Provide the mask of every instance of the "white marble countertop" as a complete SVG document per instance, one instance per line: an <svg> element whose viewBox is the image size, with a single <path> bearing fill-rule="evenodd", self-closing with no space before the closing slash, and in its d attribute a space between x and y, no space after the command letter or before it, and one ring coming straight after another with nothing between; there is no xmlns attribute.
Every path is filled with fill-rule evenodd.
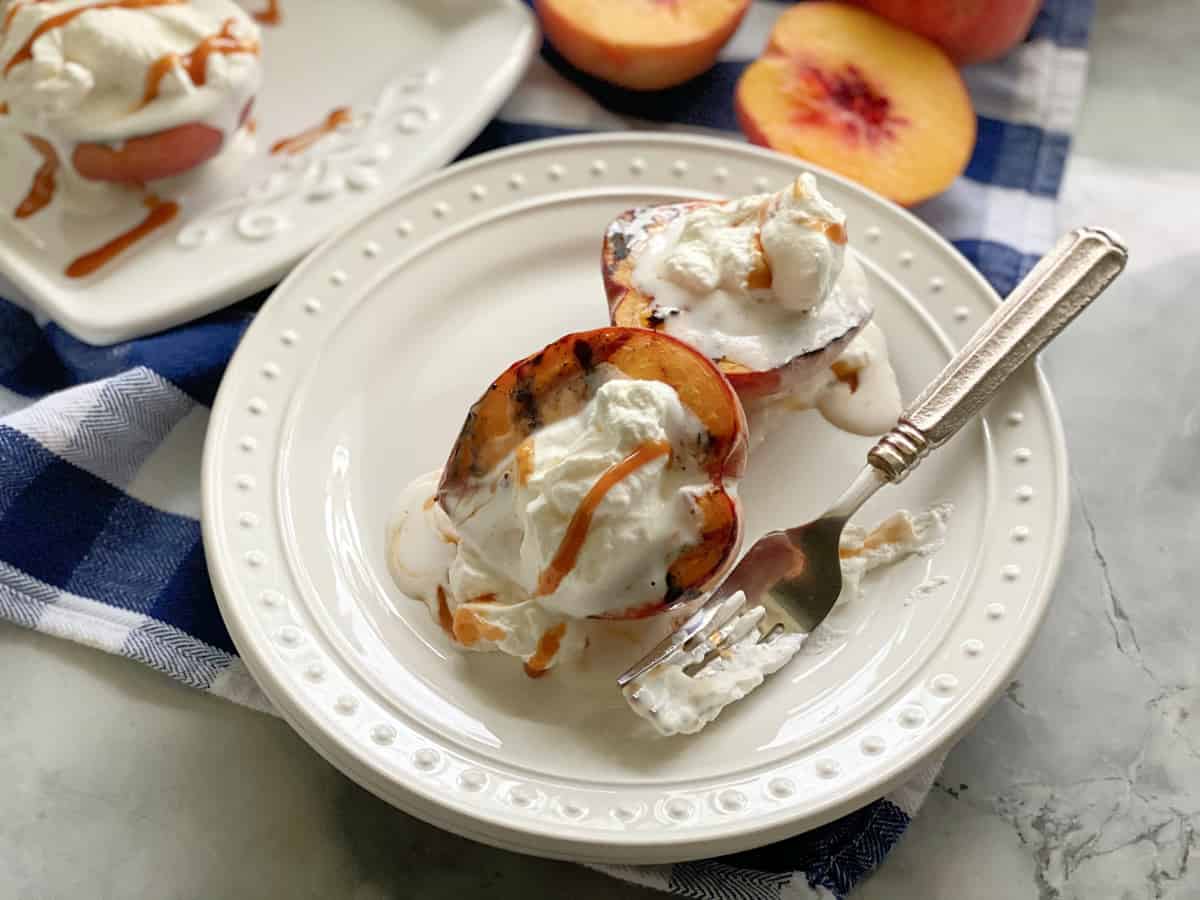
<svg viewBox="0 0 1200 900"><path fill-rule="evenodd" d="M1045 362L1063 412L1073 467L1073 513L1067 557L1048 619L1016 682L954 752L925 808L886 864L858 891L863 900L1200 897L1200 866L1187 864L1200 828L1200 608L1192 592L1200 581L1200 559L1193 546L1200 519L1200 308L1188 292L1200 279L1200 78L1200 18L1194 0L1101 0L1094 34L1088 94L1064 193L1061 225L1108 224L1120 230L1131 246L1131 266L1119 284L1056 343ZM179 686L148 669L72 644L0 624L0 897L374 897L570 896L577 900L656 897L576 866L524 858L461 840L394 811L332 770L280 721Z"/></svg>

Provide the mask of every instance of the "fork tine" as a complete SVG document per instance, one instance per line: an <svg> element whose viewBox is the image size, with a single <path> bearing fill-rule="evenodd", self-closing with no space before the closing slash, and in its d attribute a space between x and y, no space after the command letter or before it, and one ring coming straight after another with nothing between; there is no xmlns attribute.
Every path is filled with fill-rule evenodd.
<svg viewBox="0 0 1200 900"><path fill-rule="evenodd" d="M742 612L710 635L703 643L697 643L695 649L696 658L685 668L685 674L693 675L703 668L726 648L736 644L757 628L765 615L765 609L759 605Z"/></svg>
<svg viewBox="0 0 1200 900"><path fill-rule="evenodd" d="M740 612L747 602L743 592L735 592L726 596L713 596L702 605L683 623L640 660L618 677L618 684L623 688L650 670L694 644L696 639L706 640L712 633L726 624Z"/></svg>

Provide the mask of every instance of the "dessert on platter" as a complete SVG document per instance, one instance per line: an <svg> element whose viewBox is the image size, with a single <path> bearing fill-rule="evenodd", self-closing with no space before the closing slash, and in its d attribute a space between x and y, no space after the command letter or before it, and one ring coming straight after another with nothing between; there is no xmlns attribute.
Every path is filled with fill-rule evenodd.
<svg viewBox="0 0 1200 900"><path fill-rule="evenodd" d="M87 276L145 236L173 220L180 208L174 196L186 185L186 179L216 165L220 157L243 158L253 150L252 105L262 79L259 27L233 0L5 0L0 5L0 127L19 148L6 151L10 165L29 165L31 187L11 214L17 220L32 217L57 200L70 215L102 217L135 202L148 208L141 223L67 266L69 277Z"/></svg>
<svg viewBox="0 0 1200 900"><path fill-rule="evenodd" d="M449 640L460 650L497 652L518 658L531 678L551 674L568 691L587 660L615 675L643 654L718 586L740 551L744 527L738 483L751 457L752 442L769 441L775 419L813 407L839 428L863 434L883 433L900 414L900 398L883 333L873 322L866 273L848 245L845 215L822 196L812 175L804 174L778 192L721 202L691 202L634 210L620 215L604 234L602 275L613 326L567 335L503 371L471 408L443 468L418 477L402 491L385 539L389 570L403 593L424 603ZM726 626L736 638L718 657L676 658L625 690L630 708L663 735L697 732L808 646L818 649L837 625L831 621L806 638L794 635L763 643L755 626L765 611L752 607ZM846 584L840 603L861 602L863 577L874 568L939 548L950 509L939 507L914 516L900 511L873 530L847 529L840 547Z"/></svg>
<svg viewBox="0 0 1200 900"><path fill-rule="evenodd" d="M9 0L0 6L0 98L7 107L6 124L58 160L64 190L82 187L80 181L139 186L185 173L215 158L244 131L262 75L258 26L231 0L111 0L105 2Z"/></svg>

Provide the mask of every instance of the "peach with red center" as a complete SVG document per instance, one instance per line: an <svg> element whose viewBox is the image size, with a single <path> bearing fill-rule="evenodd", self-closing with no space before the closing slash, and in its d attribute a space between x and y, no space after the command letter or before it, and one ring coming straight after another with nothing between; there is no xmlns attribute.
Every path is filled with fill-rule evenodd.
<svg viewBox="0 0 1200 900"><path fill-rule="evenodd" d="M898 27L868 11L828 2L807 2L784 11L776 22L764 54L746 69L737 86L735 105L739 123L750 141L828 167L904 205L914 205L945 190L965 168L974 145L976 122L969 96L953 62L931 41Z"/></svg>

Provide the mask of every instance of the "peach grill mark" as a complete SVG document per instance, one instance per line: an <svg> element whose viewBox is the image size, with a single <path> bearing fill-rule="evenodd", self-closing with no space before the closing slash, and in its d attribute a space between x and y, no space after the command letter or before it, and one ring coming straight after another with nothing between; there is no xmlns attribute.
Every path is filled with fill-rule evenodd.
<svg viewBox="0 0 1200 900"><path fill-rule="evenodd" d="M346 124L352 121L351 109L347 107L339 107L330 112L323 122L296 135L281 139L273 144L270 149L271 155L280 154L294 155L304 151L326 135L333 132L341 125Z"/></svg>
<svg viewBox="0 0 1200 900"><path fill-rule="evenodd" d="M26 139L42 157L43 162L35 174L29 191L14 212L14 216L19 219L28 218L44 208L53 198L56 187L56 175L59 165L59 158L53 146L42 138L27 135Z"/></svg>
<svg viewBox="0 0 1200 900"><path fill-rule="evenodd" d="M566 623L560 623L545 631L539 640L535 653L524 665L525 674L532 678L538 678L546 674L560 648L562 639L566 630Z"/></svg>
<svg viewBox="0 0 1200 900"><path fill-rule="evenodd" d="M896 138L896 127L909 124L909 120L894 113L889 99L876 90L857 66L848 63L840 72L830 73L809 63L797 62L794 69L795 81L790 92L796 105L794 122L801 125L836 126L848 142L855 143L864 138L871 143Z"/></svg>
<svg viewBox="0 0 1200 900"><path fill-rule="evenodd" d="M24 43L10 59L4 69L5 76L17 65L32 59L33 44L45 34L66 24L83 13L91 10L110 9L137 9L161 6L185 4L188 0L101 0L103 1L75 8L51 17L38 25Z"/></svg>
<svg viewBox="0 0 1200 900"><path fill-rule="evenodd" d="M207 63L210 56L215 53L225 55L240 53L258 54L260 50L258 42L252 39L240 39L232 32L237 22L233 17L224 21L219 32L204 38L191 51L183 55L168 53L153 62L147 73L144 94L137 109L146 106L158 97L162 81L166 75L177 67L184 69L193 85L198 87L207 84Z"/></svg>
<svg viewBox="0 0 1200 900"><path fill-rule="evenodd" d="M66 275L71 278L83 278L93 273L117 256L150 234L172 221L179 211L179 205L172 201L163 201L150 194L144 202L149 211L146 217L139 223L98 248L74 260L66 269Z"/></svg>
<svg viewBox="0 0 1200 900"><path fill-rule="evenodd" d="M539 578L536 596L545 596L553 593L574 567L587 536L595 511L609 491L622 480L643 466L662 456L668 456L672 449L667 441L655 441L642 444L626 457L606 470L589 490L574 513L554 557Z"/></svg>

